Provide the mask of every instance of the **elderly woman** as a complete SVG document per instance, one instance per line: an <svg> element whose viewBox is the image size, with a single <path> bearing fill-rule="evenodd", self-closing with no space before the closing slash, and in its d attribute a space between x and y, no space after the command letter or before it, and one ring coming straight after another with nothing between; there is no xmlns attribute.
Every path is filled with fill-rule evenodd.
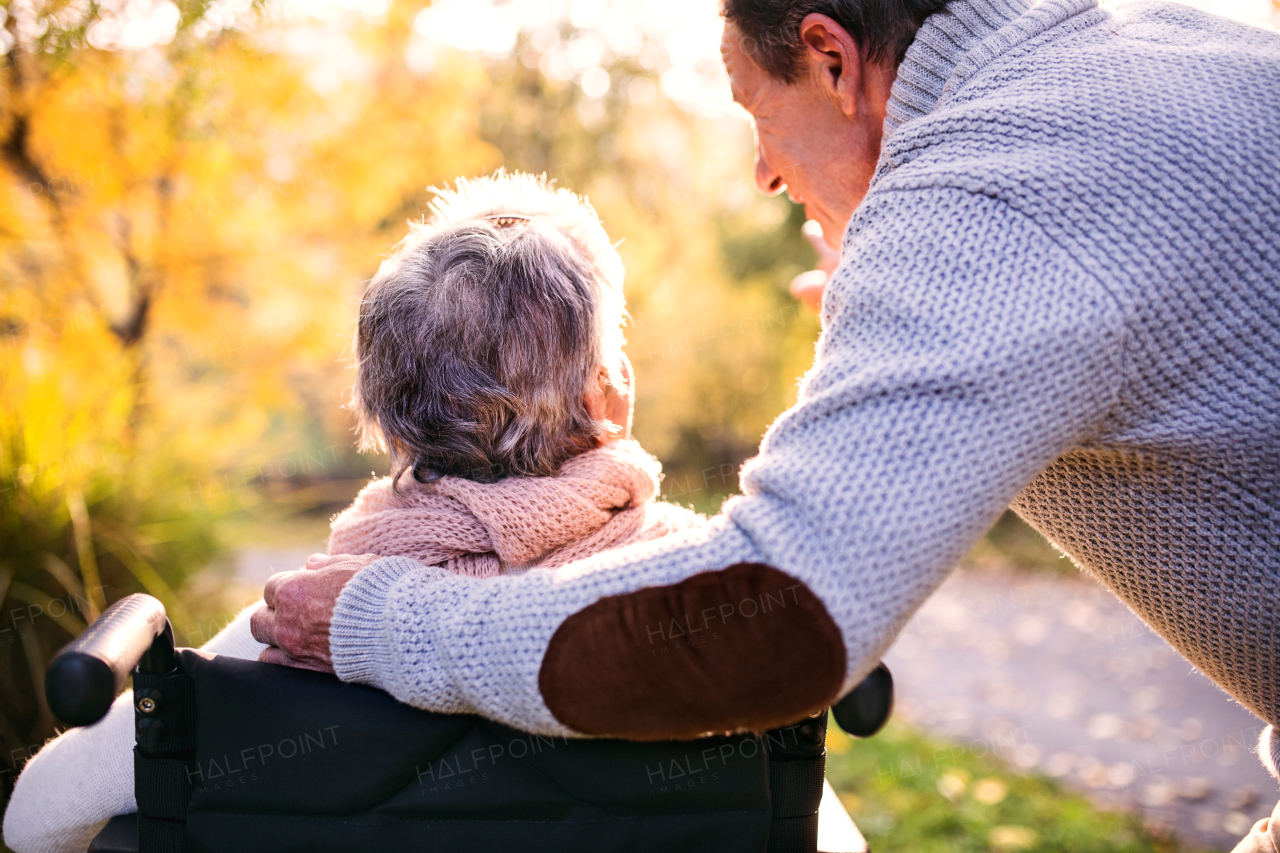
<svg viewBox="0 0 1280 853"><path fill-rule="evenodd" d="M402 556L481 578L558 565L616 546L649 540L698 524L700 515L656 500L661 467L630 438L632 379L620 332L625 313L622 263L588 203L531 176L497 174L440 194L429 223L418 225L383 264L362 299L356 340L357 380L352 406L358 417L361 448L390 451L392 474L369 484L333 522L328 553ZM82 853L109 817L134 811L131 694L125 693L101 723L53 739L23 770L4 820L4 841L18 853ZM327 668L328 661L294 661L252 639L249 622L255 603L203 648L210 653ZM824 820L856 833L833 797L824 799ZM309 568L329 562L316 554Z"/></svg>
<svg viewBox="0 0 1280 853"><path fill-rule="evenodd" d="M437 200L432 222L415 228L373 279L362 302L356 342L358 379L354 396L362 448L390 451L392 476L371 483L334 523L328 553L399 555L469 575L483 576L559 565L613 546L651 539L696 524L699 515L656 500L659 464L629 438L632 404L630 365L622 351L622 263L590 206L567 190L552 190L530 175L499 176L463 183Z"/></svg>

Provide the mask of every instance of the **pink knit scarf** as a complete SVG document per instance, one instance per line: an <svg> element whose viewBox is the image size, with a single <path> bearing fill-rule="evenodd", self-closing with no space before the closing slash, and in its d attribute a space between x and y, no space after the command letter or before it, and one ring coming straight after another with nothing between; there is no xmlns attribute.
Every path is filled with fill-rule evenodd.
<svg viewBox="0 0 1280 853"><path fill-rule="evenodd" d="M696 525L702 518L689 510L656 501L661 465L633 440L618 441L569 459L555 477L512 477L488 484L448 476L429 484L418 483L409 475L403 476L399 496L392 491L390 477L373 481L361 491L352 505L332 520L329 554L377 554L381 556L406 556L462 574L482 577L539 567L555 567L613 547L652 539Z"/></svg>

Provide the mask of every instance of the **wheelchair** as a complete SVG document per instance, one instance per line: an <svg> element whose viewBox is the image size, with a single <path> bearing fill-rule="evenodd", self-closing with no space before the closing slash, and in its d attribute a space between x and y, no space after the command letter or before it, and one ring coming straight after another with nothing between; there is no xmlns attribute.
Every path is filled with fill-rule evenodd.
<svg viewBox="0 0 1280 853"><path fill-rule="evenodd" d="M824 790L826 713L763 734L653 743L538 737L474 715L444 715L412 708L369 686L343 683L332 675L178 649L162 604L150 596L134 594L114 604L49 664L45 683L50 709L69 726L88 725L100 719L132 676L136 739L134 758L137 813L113 818L92 842L89 853L324 853L376 851L663 851L817 853L818 805ZM882 727L893 710L892 677L882 664L832 710L836 721L851 735L868 738Z"/></svg>

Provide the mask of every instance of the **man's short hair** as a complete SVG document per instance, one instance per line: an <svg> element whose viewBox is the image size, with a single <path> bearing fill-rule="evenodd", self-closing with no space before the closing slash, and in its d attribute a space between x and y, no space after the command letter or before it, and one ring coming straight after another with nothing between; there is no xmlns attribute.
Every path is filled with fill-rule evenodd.
<svg viewBox="0 0 1280 853"><path fill-rule="evenodd" d="M945 7L947 0L722 0L722 12L726 20L736 27L742 39L741 49L771 76L790 84L798 80L805 48L800 38L800 23L807 15L816 13L828 16L849 32L871 63L890 59L896 64L900 63L916 33L927 17Z"/></svg>
<svg viewBox="0 0 1280 853"><path fill-rule="evenodd" d="M595 447L607 426L591 418L584 401L602 365L617 383L624 314L621 261L589 204L569 191L552 189L539 177L501 174L458 184L457 189L440 193L428 222L411 226L411 232L383 264L363 295L356 337L357 377L352 403L358 417L362 449L389 450L394 484L407 469L422 483L447 475L489 482L510 475L550 476L570 457Z"/></svg>

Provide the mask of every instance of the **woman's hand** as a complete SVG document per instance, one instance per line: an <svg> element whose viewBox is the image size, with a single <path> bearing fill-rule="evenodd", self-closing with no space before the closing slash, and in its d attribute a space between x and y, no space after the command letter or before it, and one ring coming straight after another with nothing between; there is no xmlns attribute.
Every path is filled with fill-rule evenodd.
<svg viewBox="0 0 1280 853"><path fill-rule="evenodd" d="M265 605L252 615L250 624L253 637L269 646L259 656L259 661L333 673L329 636L333 610L342 590L350 579L379 556L367 554L362 556L342 555L311 555L305 569L274 574L267 580L263 593Z"/></svg>
<svg viewBox="0 0 1280 853"><path fill-rule="evenodd" d="M821 225L815 221L809 220L803 226L802 233L818 254L817 268L797 275L790 284L790 292L797 299L816 310L820 310L824 290L830 276L839 265L841 254L840 249L827 246Z"/></svg>

